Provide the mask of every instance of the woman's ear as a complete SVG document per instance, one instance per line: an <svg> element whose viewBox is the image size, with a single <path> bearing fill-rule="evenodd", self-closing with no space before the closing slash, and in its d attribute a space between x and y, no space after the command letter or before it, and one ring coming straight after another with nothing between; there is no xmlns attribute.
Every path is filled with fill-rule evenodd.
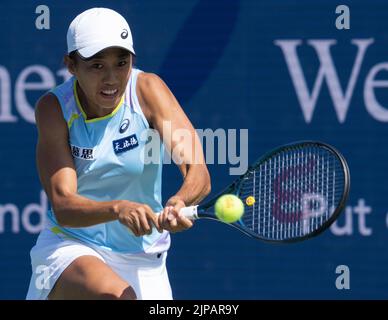
<svg viewBox="0 0 388 320"><path fill-rule="evenodd" d="M73 59L67 55L65 55L64 58L64 63L67 67L68 71L73 75L75 75L75 63L74 59Z"/></svg>

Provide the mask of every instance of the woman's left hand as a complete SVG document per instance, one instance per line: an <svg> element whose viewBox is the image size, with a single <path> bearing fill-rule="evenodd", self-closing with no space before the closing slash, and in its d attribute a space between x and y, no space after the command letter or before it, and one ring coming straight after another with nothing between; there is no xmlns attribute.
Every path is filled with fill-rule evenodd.
<svg viewBox="0 0 388 320"><path fill-rule="evenodd" d="M184 202L181 198L177 196L173 196L167 201L166 205L161 213L158 218L159 226L164 229L168 231L173 233L183 231L188 229L193 226L193 221L185 217L179 213L180 209L186 206Z"/></svg>

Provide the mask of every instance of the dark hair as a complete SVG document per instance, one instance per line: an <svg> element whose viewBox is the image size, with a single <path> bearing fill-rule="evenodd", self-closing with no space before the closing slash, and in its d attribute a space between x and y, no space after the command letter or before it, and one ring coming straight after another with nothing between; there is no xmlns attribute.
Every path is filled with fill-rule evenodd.
<svg viewBox="0 0 388 320"><path fill-rule="evenodd" d="M75 57L77 54L77 50L75 50L71 52L67 55L72 59L75 59Z"/></svg>
<svg viewBox="0 0 388 320"><path fill-rule="evenodd" d="M67 58L68 56L73 62L75 66L77 64L77 60L76 58L77 54L77 50L75 50L67 54ZM65 60L64 61L65 66L67 64Z"/></svg>

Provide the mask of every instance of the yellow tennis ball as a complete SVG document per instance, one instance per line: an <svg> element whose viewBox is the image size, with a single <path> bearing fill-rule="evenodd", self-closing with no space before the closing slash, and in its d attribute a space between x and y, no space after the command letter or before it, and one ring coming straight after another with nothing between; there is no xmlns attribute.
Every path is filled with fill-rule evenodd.
<svg viewBox="0 0 388 320"><path fill-rule="evenodd" d="M226 194L217 199L215 206L215 213L218 218L222 221L228 223L232 223L240 219L244 212L244 205L242 201L236 196L232 194Z"/></svg>
<svg viewBox="0 0 388 320"><path fill-rule="evenodd" d="M250 206L254 205L255 201L255 198L252 196L248 196L245 201L248 206Z"/></svg>

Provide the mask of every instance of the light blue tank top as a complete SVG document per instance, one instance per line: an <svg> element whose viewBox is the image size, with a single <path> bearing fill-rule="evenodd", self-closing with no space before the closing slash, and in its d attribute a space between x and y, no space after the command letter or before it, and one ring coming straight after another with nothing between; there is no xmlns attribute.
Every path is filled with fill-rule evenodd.
<svg viewBox="0 0 388 320"><path fill-rule="evenodd" d="M136 94L136 83L138 75L141 71L137 69L132 69L125 93L120 103L111 114L100 118L88 120L79 102L76 90L76 78L72 78L51 91L58 99L69 130L69 141L77 174L78 194L90 199L98 201L125 200L148 204L156 212L162 211L161 188L161 179L164 148L159 139L155 139L155 131L150 128L148 122L143 113ZM52 230L113 251L125 253L152 253L166 251L170 245L170 238L169 233L165 231L161 234L154 228L152 234L140 237L134 236L132 232L118 221L110 222L82 228L65 228L59 226L51 208L48 213L48 217L53 226Z"/></svg>

